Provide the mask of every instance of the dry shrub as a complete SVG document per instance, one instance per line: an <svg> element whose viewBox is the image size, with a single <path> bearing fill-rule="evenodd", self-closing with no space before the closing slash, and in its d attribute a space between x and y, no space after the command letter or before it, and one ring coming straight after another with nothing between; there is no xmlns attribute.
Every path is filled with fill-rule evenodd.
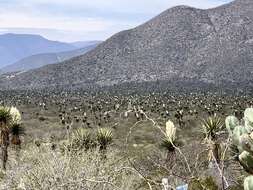
<svg viewBox="0 0 253 190"><path fill-rule="evenodd" d="M114 150L108 149L107 153L98 150L80 151L75 153L66 151L65 153L56 150L54 151L47 147L43 146L39 148L33 146L21 153L21 160L19 161L20 165L17 163L12 165L13 169L9 170L1 183L0 189L10 189L41 190L39 189L61 190L65 189L72 190L76 190L85 189L89 190L93 189L100 190L111 190L115 189L126 190L135 189L136 184L143 183L133 169L128 166L128 162L123 158Z"/></svg>

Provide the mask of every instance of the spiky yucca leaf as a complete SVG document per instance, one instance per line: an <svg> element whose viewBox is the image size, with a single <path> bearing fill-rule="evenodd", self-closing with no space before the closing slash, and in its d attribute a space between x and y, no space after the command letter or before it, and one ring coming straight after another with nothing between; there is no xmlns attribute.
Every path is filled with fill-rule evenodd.
<svg viewBox="0 0 253 190"><path fill-rule="evenodd" d="M97 141L100 146L100 149L106 149L108 145L112 143L113 137L112 130L111 130L107 128L102 128L98 130L97 135Z"/></svg>
<svg viewBox="0 0 253 190"><path fill-rule="evenodd" d="M14 135L21 136L19 135L24 135L25 134L25 130L24 129L21 125L22 124L16 124L18 123L14 124L13 124L11 128L11 134Z"/></svg>
<svg viewBox="0 0 253 190"><path fill-rule="evenodd" d="M219 132L223 126L223 122L221 118L215 115L215 116L208 117L208 118L202 121L202 125L203 131L206 136L206 138L210 139L214 139L218 131Z"/></svg>

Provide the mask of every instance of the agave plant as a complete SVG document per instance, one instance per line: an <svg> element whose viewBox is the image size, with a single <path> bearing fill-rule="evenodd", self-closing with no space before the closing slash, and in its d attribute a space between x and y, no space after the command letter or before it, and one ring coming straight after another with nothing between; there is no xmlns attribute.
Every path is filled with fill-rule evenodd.
<svg viewBox="0 0 253 190"><path fill-rule="evenodd" d="M110 129L106 128L102 128L98 130L97 135L97 141L100 147L100 150L106 150L108 145L112 143L113 137L112 131Z"/></svg>

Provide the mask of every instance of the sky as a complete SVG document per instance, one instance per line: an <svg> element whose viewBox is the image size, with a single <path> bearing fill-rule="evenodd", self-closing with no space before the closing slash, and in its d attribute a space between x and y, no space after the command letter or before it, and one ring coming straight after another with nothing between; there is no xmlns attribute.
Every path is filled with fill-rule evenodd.
<svg viewBox="0 0 253 190"><path fill-rule="evenodd" d="M163 11L171 7L179 5L187 5L203 9L212 8L231 1L232 0L0 0L0 34L9 33L18 33L39 34L49 39L68 42L94 40L104 40L116 33L123 30L132 28L137 26L159 14Z"/></svg>

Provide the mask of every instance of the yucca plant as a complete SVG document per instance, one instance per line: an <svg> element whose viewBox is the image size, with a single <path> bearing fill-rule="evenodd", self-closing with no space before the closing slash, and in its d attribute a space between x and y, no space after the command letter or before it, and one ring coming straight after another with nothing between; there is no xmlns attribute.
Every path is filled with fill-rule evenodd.
<svg viewBox="0 0 253 190"><path fill-rule="evenodd" d="M220 144L217 141L217 133L221 130L223 126L223 122L221 118L215 115L213 116L211 116L206 119L202 121L202 126L203 132L205 135L205 141L207 144L209 151L209 156L208 160L211 161L214 156L215 160L215 161L219 163L220 159L219 152L220 148Z"/></svg>
<svg viewBox="0 0 253 190"><path fill-rule="evenodd" d="M92 139L91 134L87 129L79 129L75 131L72 136L71 148L76 149L83 149L88 150L94 143Z"/></svg>
<svg viewBox="0 0 253 190"><path fill-rule="evenodd" d="M1 140L2 158L2 167L5 171L6 167L6 163L8 158L8 154L9 138L9 129L11 121L11 117L12 118L10 113L10 109L5 107L0 107L0 132Z"/></svg>
<svg viewBox="0 0 253 190"><path fill-rule="evenodd" d="M107 128L102 128L98 130L97 135L97 141L99 145L100 150L106 150L108 145L112 143L113 137L112 130Z"/></svg>
<svg viewBox="0 0 253 190"><path fill-rule="evenodd" d="M8 158L8 147L10 142L9 137L11 132L12 134L12 142L16 144L21 144L20 138L19 137L21 130L17 129L17 127L19 127L21 119L21 115L17 108L11 107L12 108L6 107L0 107L0 125L1 139L2 159L2 167L5 171L6 167L6 165Z"/></svg>
<svg viewBox="0 0 253 190"><path fill-rule="evenodd" d="M174 151L175 147L174 144L176 140L176 128L173 122L169 120L170 121L166 122L166 134L163 140L162 145L164 147L170 152Z"/></svg>
<svg viewBox="0 0 253 190"><path fill-rule="evenodd" d="M177 143L176 132L176 128L173 122L169 120L169 121L166 122L166 127L165 136L163 140L161 145L165 148L166 148L167 152L167 156L166 161L168 165L166 165L170 168L173 167L173 166L176 161L176 155L175 146L178 142Z"/></svg>
<svg viewBox="0 0 253 190"><path fill-rule="evenodd" d="M10 123L11 120L11 116L9 108L5 107L2 107L1 105L0 110L0 121L1 127L2 129L2 125L6 125Z"/></svg>
<svg viewBox="0 0 253 190"><path fill-rule="evenodd" d="M11 119L12 117L11 122L10 128L11 138L11 143L14 145L20 146L21 144L20 135L23 135L24 134L24 130L22 126L21 128L21 115L18 109L14 107L11 107L10 109Z"/></svg>

